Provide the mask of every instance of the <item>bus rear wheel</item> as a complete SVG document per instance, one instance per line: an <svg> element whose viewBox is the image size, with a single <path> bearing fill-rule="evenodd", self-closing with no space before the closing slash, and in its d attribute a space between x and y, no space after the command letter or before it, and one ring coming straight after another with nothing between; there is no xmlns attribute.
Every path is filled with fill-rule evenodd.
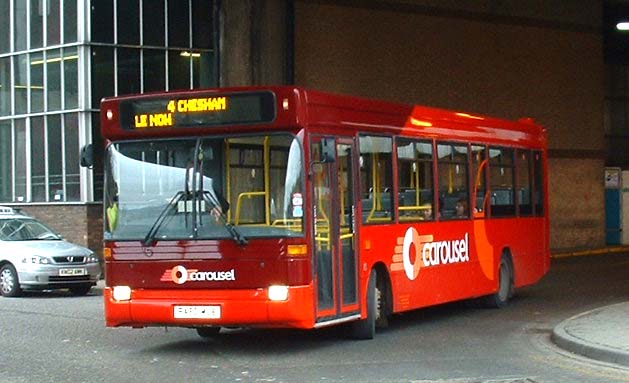
<svg viewBox="0 0 629 383"><path fill-rule="evenodd" d="M498 290L493 294L485 297L485 302L489 307L496 308L502 308L507 305L514 292L514 278L513 267L510 258L505 254L502 255L499 270L499 283Z"/></svg>

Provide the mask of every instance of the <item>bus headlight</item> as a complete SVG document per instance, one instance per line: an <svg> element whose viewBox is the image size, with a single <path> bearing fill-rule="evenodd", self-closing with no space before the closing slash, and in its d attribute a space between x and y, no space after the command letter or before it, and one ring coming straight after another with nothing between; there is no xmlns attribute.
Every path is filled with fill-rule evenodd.
<svg viewBox="0 0 629 383"><path fill-rule="evenodd" d="M268 296L271 301L286 301L288 298L288 286L274 285L273 285L269 287L268 292Z"/></svg>
<svg viewBox="0 0 629 383"><path fill-rule="evenodd" d="M128 286L114 286L113 289L113 293L112 295L114 300L119 301L129 301L131 298L131 288Z"/></svg>

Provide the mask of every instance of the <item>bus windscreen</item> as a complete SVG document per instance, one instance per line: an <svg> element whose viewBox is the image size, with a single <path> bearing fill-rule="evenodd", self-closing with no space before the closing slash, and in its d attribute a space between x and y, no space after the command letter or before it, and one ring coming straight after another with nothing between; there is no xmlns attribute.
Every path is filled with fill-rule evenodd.
<svg viewBox="0 0 629 383"><path fill-rule="evenodd" d="M159 96L154 98L139 98L120 101L120 121L122 128L127 130L165 128L183 128L230 125L242 125L272 122L276 117L275 98L273 92L255 92L253 93L243 93L221 94L212 93L206 94L197 94L193 97L180 96L170 97Z"/></svg>

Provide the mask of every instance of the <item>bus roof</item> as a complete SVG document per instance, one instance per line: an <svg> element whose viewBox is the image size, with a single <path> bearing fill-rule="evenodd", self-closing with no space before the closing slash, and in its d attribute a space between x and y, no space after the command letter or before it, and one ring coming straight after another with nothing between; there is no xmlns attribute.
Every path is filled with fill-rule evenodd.
<svg viewBox="0 0 629 383"><path fill-rule="evenodd" d="M190 90L104 98L101 104L101 117L103 136L109 140L185 136L260 131L261 129L278 130L294 129L303 127L319 129L330 134L346 134L353 135L358 131L379 134L399 134L420 137L533 147L546 148L546 130L529 118L513 121L469 113L324 92L295 86L273 86L269 87L240 87ZM235 120L230 124L228 120L214 125L201 123L197 126L159 126L147 128L138 124L138 118L158 117L168 113L165 107L167 103L182 102L185 107L185 101L203 101L205 106L221 97L236 97L248 94L262 95L260 103L274 108L272 118L264 119L270 115L263 113L250 120ZM161 101L164 113L158 112L142 117L142 106L154 104ZM129 106L138 107L136 112L126 112ZM273 94L272 105L267 99L266 94Z"/></svg>

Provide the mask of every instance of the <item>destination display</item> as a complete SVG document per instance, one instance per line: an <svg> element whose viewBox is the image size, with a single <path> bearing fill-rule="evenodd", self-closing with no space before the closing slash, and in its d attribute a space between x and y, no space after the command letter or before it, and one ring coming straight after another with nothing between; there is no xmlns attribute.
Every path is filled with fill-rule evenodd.
<svg viewBox="0 0 629 383"><path fill-rule="evenodd" d="M271 92L254 92L256 93L210 94L198 94L188 97L178 97L158 96L154 98L143 98L131 100L121 100L120 105L120 121L122 128L127 130L181 128L233 125L241 125L272 122L275 118L276 112L275 95Z"/></svg>

